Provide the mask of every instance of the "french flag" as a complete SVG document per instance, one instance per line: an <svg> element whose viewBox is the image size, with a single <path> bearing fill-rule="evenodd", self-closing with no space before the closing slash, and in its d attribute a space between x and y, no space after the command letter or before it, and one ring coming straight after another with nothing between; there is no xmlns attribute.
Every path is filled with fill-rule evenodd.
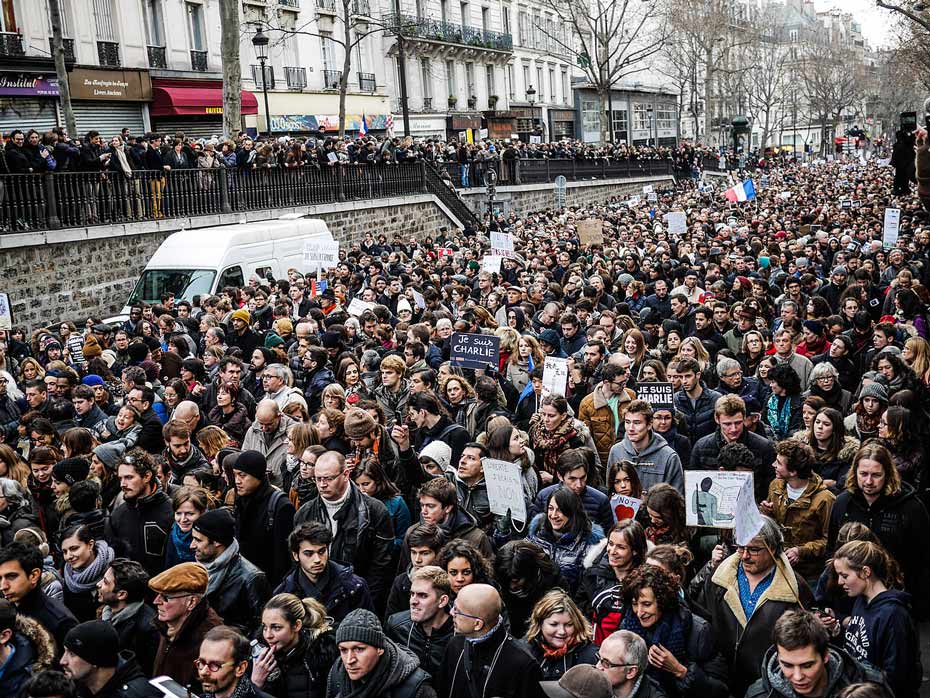
<svg viewBox="0 0 930 698"><path fill-rule="evenodd" d="M741 202L756 199L756 191L752 179L748 179L730 188L725 191L725 198L731 202Z"/></svg>
<svg viewBox="0 0 930 698"><path fill-rule="evenodd" d="M365 114L363 112L362 116L359 131L359 136L363 137L367 135L368 129L366 121L367 121Z"/></svg>

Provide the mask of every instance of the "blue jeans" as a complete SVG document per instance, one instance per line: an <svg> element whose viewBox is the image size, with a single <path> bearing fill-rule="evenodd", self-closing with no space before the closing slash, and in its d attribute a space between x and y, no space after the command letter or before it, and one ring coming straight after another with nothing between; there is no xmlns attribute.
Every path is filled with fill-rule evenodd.
<svg viewBox="0 0 930 698"><path fill-rule="evenodd" d="M467 188L470 186L469 181L469 172L470 166L466 163L464 164L460 164L461 172L461 185L463 188Z"/></svg>

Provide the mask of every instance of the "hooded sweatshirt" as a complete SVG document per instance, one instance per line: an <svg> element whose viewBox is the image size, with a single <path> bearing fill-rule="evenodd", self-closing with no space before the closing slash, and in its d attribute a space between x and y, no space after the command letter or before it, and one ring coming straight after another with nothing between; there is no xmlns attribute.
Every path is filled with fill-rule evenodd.
<svg viewBox="0 0 930 698"><path fill-rule="evenodd" d="M650 442L641 452L637 452L630 440L626 437L611 448L608 458L608 468L619 461L628 460L635 464L644 491L659 483L668 483L684 494L684 479L681 461L677 453L660 434L652 432Z"/></svg>
<svg viewBox="0 0 930 698"><path fill-rule="evenodd" d="M828 678L825 696L835 696L844 688L852 684L871 681L887 689L883 682L881 672L859 664L844 651L830 647L827 665ZM762 663L762 676L746 691L745 698L798 698L790 682L784 675L779 664L776 648L772 646L766 653ZM890 698L889 692L885 689L884 694Z"/></svg>
<svg viewBox="0 0 930 698"><path fill-rule="evenodd" d="M856 598L845 634L845 649L853 658L883 670L896 698L911 698L917 696L922 674L918 640L911 614L911 595L903 591L887 590L877 595L868 603L863 595Z"/></svg>

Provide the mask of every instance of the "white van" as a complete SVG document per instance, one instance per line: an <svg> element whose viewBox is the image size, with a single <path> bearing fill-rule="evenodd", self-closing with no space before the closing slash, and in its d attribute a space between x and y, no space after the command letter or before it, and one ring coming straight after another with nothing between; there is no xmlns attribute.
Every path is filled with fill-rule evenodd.
<svg viewBox="0 0 930 698"><path fill-rule="evenodd" d="M132 304L139 302L158 303L167 292L174 292L176 302L215 294L226 286L243 287L254 274L263 280L269 271L275 279L285 278L288 268L302 269L304 242L313 239L333 242L334 238L323 220L302 218L297 214L288 214L276 220L180 231L172 234L162 243L148 262L119 318L107 319L113 321L127 318Z"/></svg>

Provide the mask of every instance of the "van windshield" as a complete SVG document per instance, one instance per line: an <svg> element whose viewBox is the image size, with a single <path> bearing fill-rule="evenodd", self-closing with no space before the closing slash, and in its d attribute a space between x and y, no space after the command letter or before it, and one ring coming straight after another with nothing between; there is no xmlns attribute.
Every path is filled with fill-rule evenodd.
<svg viewBox="0 0 930 698"><path fill-rule="evenodd" d="M216 272L208 269L188 269L184 270L154 269L146 269L142 274L130 298L130 304L137 302L159 303L164 295L170 292L174 293L176 301L184 300L192 301L195 295L208 295L211 291Z"/></svg>

